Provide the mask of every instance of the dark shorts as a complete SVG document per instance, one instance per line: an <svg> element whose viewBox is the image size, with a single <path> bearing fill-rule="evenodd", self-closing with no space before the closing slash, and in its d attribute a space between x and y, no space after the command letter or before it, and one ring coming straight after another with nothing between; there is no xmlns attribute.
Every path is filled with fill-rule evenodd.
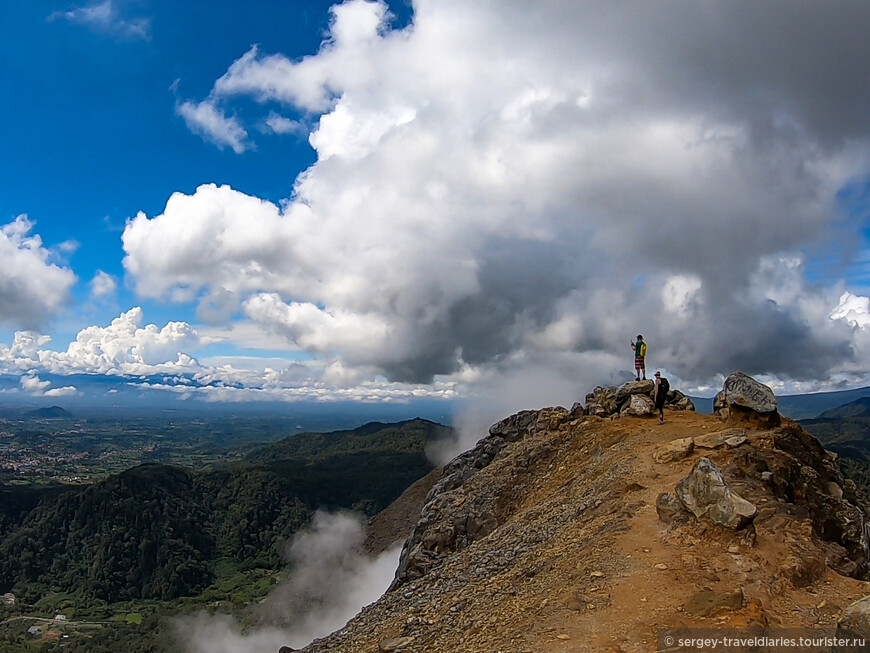
<svg viewBox="0 0 870 653"><path fill-rule="evenodd" d="M645 369L645 365L644 356L636 356L635 359L635 369Z"/></svg>

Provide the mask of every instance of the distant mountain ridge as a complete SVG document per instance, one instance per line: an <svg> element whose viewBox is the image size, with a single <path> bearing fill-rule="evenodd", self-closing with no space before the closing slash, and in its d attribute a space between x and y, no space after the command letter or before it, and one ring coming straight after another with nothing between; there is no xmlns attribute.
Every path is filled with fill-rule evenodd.
<svg viewBox="0 0 870 653"><path fill-rule="evenodd" d="M854 418L855 417L866 417L870 416L870 396L865 397L861 397L851 402L823 412L818 415L816 419Z"/></svg>
<svg viewBox="0 0 870 653"><path fill-rule="evenodd" d="M800 424L820 440L825 447L840 456L840 464L845 474L870 496L870 397L860 397L849 403L827 410L812 418L799 420Z"/></svg>
<svg viewBox="0 0 870 653"><path fill-rule="evenodd" d="M777 396L780 413L792 419L798 420L816 417L825 411L845 405L864 397L870 397L870 387L864 387L855 389L839 391L793 395Z"/></svg>

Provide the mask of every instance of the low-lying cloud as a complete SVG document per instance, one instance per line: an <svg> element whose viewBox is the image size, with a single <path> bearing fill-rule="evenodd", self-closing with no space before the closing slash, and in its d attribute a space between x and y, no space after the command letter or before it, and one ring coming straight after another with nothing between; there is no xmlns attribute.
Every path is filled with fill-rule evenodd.
<svg viewBox="0 0 870 653"><path fill-rule="evenodd" d="M244 630L231 616L200 613L191 617L178 618L175 622L176 639L187 653L260 653L267 650L277 651L281 646L302 648L316 638L325 636L341 627L363 607L377 600L388 587L394 576L400 549L395 548L375 557L368 557L362 550L364 527L360 517L349 514L333 514L317 512L308 528L295 536L288 550L288 560L291 566L290 575L249 615L254 624Z"/></svg>

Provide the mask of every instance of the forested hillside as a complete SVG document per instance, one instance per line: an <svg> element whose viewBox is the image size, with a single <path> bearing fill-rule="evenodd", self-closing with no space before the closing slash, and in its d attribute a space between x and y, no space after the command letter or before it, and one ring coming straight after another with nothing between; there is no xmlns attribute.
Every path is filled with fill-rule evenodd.
<svg viewBox="0 0 870 653"><path fill-rule="evenodd" d="M82 604L150 599L166 600L199 593L213 581L219 561L239 569L280 567L282 546L293 533L307 523L315 509L354 509L371 516L388 505L409 485L433 469L423 453L427 442L450 434L448 428L423 420L413 420L396 425L370 424L357 430L325 434L300 434L254 451L248 462L217 470L195 471L159 464L142 465L90 486L37 495L27 490L5 489L0 546L0 592L14 591L21 601L32 604L49 591L77 594Z"/></svg>
<svg viewBox="0 0 870 653"><path fill-rule="evenodd" d="M846 476L851 479L870 497L870 397L861 397L854 401L826 411L811 419L800 420L800 424L822 442L826 449L833 451L840 456L840 466Z"/></svg>

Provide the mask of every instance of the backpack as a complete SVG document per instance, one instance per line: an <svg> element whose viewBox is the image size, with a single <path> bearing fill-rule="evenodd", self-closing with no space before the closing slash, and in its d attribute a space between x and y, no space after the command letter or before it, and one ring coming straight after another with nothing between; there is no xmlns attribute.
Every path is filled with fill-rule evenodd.
<svg viewBox="0 0 870 653"><path fill-rule="evenodd" d="M639 351L637 354L639 356L644 356L646 355L647 347L646 343L641 343Z"/></svg>
<svg viewBox="0 0 870 653"><path fill-rule="evenodd" d="M667 379L663 377L660 377L659 391L663 396L667 396L669 389L669 383Z"/></svg>

